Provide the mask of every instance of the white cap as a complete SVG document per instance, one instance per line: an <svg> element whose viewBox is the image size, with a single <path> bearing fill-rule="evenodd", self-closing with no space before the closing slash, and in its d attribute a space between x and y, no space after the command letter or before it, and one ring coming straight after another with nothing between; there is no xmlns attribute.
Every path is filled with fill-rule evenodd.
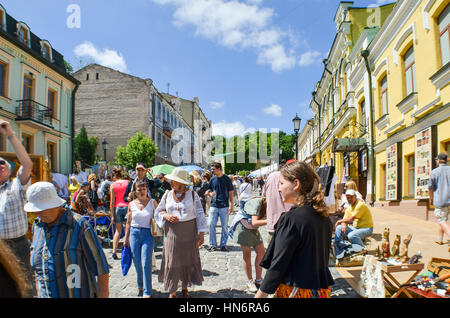
<svg viewBox="0 0 450 318"><path fill-rule="evenodd" d="M345 194L346 195L355 196L356 194L355 190L351 189L348 189Z"/></svg>
<svg viewBox="0 0 450 318"><path fill-rule="evenodd" d="M24 207L25 212L40 212L44 210L55 208L63 205L66 201L62 199L58 196L55 188L53 184L48 182L36 182L29 187L26 193L26 195L28 202Z"/></svg>

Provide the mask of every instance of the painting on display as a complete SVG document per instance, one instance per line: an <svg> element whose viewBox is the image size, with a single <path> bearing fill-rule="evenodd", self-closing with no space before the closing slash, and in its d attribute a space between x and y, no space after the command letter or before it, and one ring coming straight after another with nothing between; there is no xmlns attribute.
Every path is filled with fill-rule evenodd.
<svg viewBox="0 0 450 318"><path fill-rule="evenodd" d="M432 127L430 127L416 134L415 135L415 199L425 199L429 198L428 189L429 180L432 167Z"/></svg>
<svg viewBox="0 0 450 318"><path fill-rule="evenodd" d="M398 200L398 148L397 144L395 144L389 147L388 147L386 151L387 157L386 180L386 200Z"/></svg>

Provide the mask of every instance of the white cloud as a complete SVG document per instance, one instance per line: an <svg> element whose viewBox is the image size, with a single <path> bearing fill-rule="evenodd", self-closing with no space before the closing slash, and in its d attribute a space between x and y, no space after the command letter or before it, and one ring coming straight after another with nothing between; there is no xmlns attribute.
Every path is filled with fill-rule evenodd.
<svg viewBox="0 0 450 318"><path fill-rule="evenodd" d="M238 135L242 136L246 134L247 133L252 133L256 130L253 128L245 128L245 127L240 121L234 122L220 121L222 122L214 123L212 125L212 135L214 136L221 135L227 138L232 137Z"/></svg>
<svg viewBox="0 0 450 318"><path fill-rule="evenodd" d="M193 26L195 35L216 42L225 47L233 49L252 49L256 51L258 63L271 65L272 71L277 72L294 68L298 62L293 51L286 46L291 45L296 46L289 31L283 31L273 25L272 19L275 15L274 9L261 6L262 0L249 0L243 1L233 0L229 1L225 0L153 0L156 4L165 5L173 5L175 9L173 16L173 22L177 27Z"/></svg>
<svg viewBox="0 0 450 318"><path fill-rule="evenodd" d="M263 109L264 113L268 115L273 115L279 117L282 115L282 110L280 106L275 104L272 104L272 105L268 107Z"/></svg>
<svg viewBox="0 0 450 318"><path fill-rule="evenodd" d="M116 51L108 49L97 49L93 43L89 42L85 42L75 47L74 52L78 57L87 57L95 61L94 62L104 66L112 68L122 72L127 72L127 68L125 60L122 54Z"/></svg>
<svg viewBox="0 0 450 318"><path fill-rule="evenodd" d="M223 107L225 104L225 102L210 101L212 102L210 102L211 108L215 109L219 109Z"/></svg>
<svg viewBox="0 0 450 318"><path fill-rule="evenodd" d="M320 52L316 51L308 51L302 54L298 63L299 66L304 67L311 65L320 60L321 54Z"/></svg>

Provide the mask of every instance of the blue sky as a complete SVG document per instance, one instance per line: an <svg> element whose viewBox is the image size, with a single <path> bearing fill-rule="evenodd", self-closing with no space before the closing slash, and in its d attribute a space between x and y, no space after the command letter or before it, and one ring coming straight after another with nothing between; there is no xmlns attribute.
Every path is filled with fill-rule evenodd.
<svg viewBox="0 0 450 318"><path fill-rule="evenodd" d="M187 99L198 97L203 111L213 124L213 133L228 135L241 134L250 129L278 129L288 133L293 133L292 119L297 112L302 119L302 127L312 115L309 104L314 86L323 72L322 59L327 55L335 35L336 29L333 18L340 1L329 0L94 0L0 0L7 12L19 21L24 21L38 37L48 40L76 68L80 65L79 60L92 61L144 78L151 78L159 91L166 92L170 82L169 93ZM80 10L80 27L71 27L70 22L75 22L71 5L76 5ZM355 0L355 6L390 3L386 0Z"/></svg>

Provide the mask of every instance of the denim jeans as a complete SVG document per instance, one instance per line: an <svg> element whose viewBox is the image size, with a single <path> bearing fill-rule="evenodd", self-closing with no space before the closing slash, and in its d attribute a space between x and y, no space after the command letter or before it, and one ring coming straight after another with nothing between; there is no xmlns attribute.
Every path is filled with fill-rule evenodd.
<svg viewBox="0 0 450 318"><path fill-rule="evenodd" d="M373 228L356 228L350 225L347 226L346 234L348 238L352 244L349 247L344 241L344 234L341 229L343 225L337 225L335 232L334 245L336 258L339 259L343 257L346 251L351 252L360 252L364 247L364 242L361 240L365 237L373 233Z"/></svg>
<svg viewBox="0 0 450 318"><path fill-rule="evenodd" d="M228 220L229 216L228 212L229 208L228 207L222 208L217 208L211 206L209 212L209 216L208 223L209 221L210 242L210 246L217 247L216 228L217 223L220 216L220 220L222 229L220 247L225 247L227 242L228 236Z"/></svg>
<svg viewBox="0 0 450 318"><path fill-rule="evenodd" d="M131 247L133 261L137 275L137 281L139 289L144 289L143 296L148 296L152 295L152 257L154 240L150 229L145 228L141 228L131 227L130 238L130 249Z"/></svg>

